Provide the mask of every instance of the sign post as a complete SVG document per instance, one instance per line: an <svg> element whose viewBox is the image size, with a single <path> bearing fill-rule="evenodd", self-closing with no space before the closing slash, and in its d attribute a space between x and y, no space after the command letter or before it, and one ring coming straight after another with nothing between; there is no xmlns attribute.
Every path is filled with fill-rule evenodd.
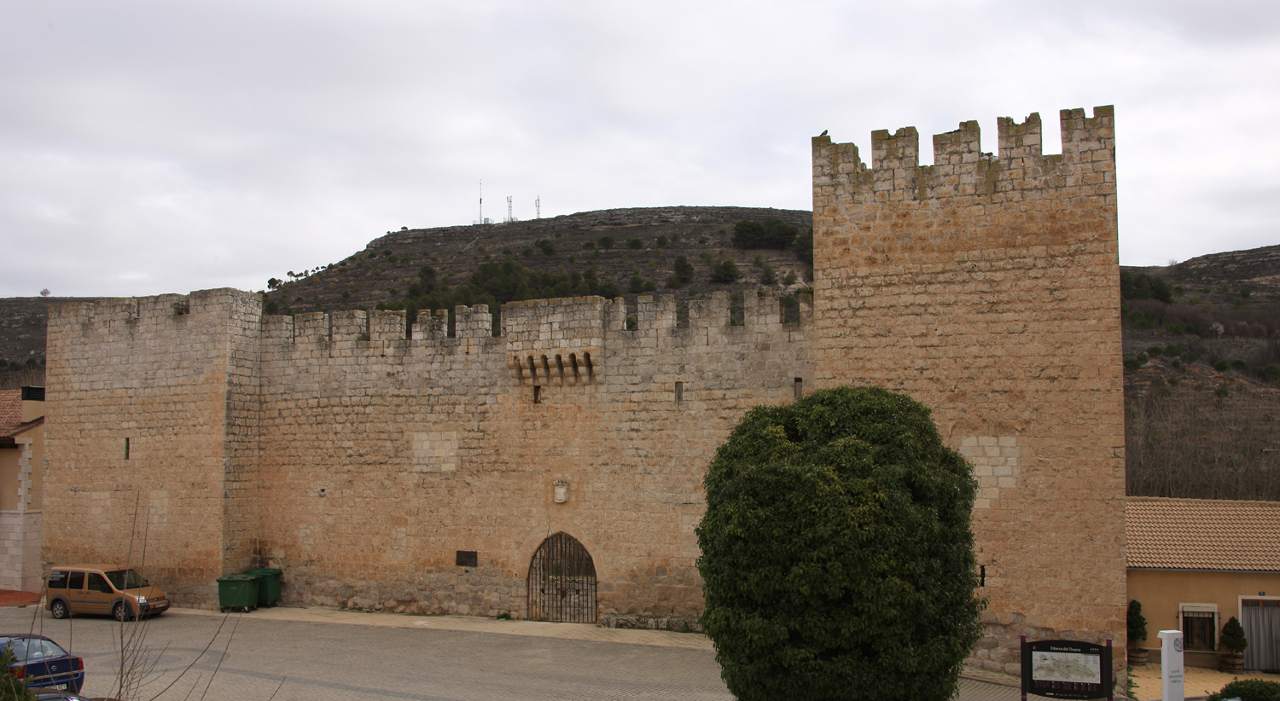
<svg viewBox="0 0 1280 701"><path fill-rule="evenodd" d="M1163 630L1158 633L1161 643L1162 701L1184 701L1184 651L1183 634L1180 630Z"/></svg>

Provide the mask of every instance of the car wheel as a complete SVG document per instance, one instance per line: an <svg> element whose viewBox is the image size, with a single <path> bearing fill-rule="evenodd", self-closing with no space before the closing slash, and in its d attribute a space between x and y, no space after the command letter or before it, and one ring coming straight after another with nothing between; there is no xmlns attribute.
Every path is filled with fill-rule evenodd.
<svg viewBox="0 0 1280 701"><path fill-rule="evenodd" d="M50 605L51 616L56 619L63 619L69 616L70 612L65 602L60 599L55 599Z"/></svg>
<svg viewBox="0 0 1280 701"><path fill-rule="evenodd" d="M112 610L112 614L115 620L123 622L129 620L131 617L126 604L122 601L115 604Z"/></svg>

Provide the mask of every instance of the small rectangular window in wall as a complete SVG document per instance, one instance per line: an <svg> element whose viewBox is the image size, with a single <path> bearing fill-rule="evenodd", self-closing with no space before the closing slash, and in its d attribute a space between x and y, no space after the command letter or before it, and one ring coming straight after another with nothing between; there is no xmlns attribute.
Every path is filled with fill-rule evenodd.
<svg viewBox="0 0 1280 701"><path fill-rule="evenodd" d="M675 404L680 405L683 403L684 395L684 383L681 381L676 381L674 387Z"/></svg>
<svg viewBox="0 0 1280 701"><path fill-rule="evenodd" d="M793 384L793 395L795 400L799 400L803 398L803 379L799 377L795 377Z"/></svg>
<svg viewBox="0 0 1280 701"><path fill-rule="evenodd" d="M456 565L464 567L476 567L478 562L478 555L477 551L460 551L456 551Z"/></svg>
<svg viewBox="0 0 1280 701"><path fill-rule="evenodd" d="M532 398L534 404L541 403L542 398L541 393L541 386L537 385L534 385Z"/></svg>
<svg viewBox="0 0 1280 701"><path fill-rule="evenodd" d="M1184 635L1185 650L1212 651L1216 650L1216 633L1218 629L1218 613L1216 604L1179 604L1180 611L1181 629Z"/></svg>
<svg viewBox="0 0 1280 701"><path fill-rule="evenodd" d="M131 442L129 437L125 437L124 442L124 459L129 461L131 452Z"/></svg>

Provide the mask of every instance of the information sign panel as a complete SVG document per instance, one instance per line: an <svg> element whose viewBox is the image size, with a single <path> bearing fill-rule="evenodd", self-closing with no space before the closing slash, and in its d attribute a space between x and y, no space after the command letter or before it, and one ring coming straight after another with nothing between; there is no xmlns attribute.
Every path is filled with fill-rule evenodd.
<svg viewBox="0 0 1280 701"><path fill-rule="evenodd" d="M1057 640L1028 641L1023 637L1021 658L1023 699L1029 694L1052 698L1071 699L1112 699L1112 654L1110 640L1105 646L1081 641Z"/></svg>

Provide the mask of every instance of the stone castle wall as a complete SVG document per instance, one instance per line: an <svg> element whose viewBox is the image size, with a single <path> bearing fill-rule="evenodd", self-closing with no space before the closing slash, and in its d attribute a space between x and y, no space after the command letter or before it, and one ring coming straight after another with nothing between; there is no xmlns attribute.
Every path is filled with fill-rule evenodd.
<svg viewBox="0 0 1280 701"><path fill-rule="evenodd" d="M726 293L691 301L685 313L672 297L641 297L636 305L594 297L510 304L501 311L502 333L494 337L487 307L457 309L455 336L448 335L444 312L421 314L407 336L404 313L356 311L261 317L256 295L222 290L192 294L187 315L172 313L185 297L141 301L141 312L119 301L58 310L50 326L53 377L73 379L47 398L67 430L50 440L59 454L59 511L91 512L124 530L130 528L135 497L150 520L147 568L165 583L183 569L178 600L208 605L215 576L245 568L259 556L287 569L286 601L432 613L525 615L525 581L531 556L545 537L562 530L585 544L598 568L600 615L692 620L702 607L694 527L703 512L701 472L737 420L752 405L789 401L809 378L809 305L802 305L799 323L784 323L781 301L774 295L747 295L737 304ZM45 560L124 559L124 540L92 541L73 529L51 529L46 539ZM176 446L191 439L209 454L202 461L152 454L148 436L166 432ZM478 567L458 567L454 557L459 550L478 552ZM551 499L555 480L568 482L570 499L561 505ZM133 431L133 454L126 465L118 455L124 434ZM176 520L175 498L187 490L184 519ZM90 464L113 468L90 474Z"/></svg>
<svg viewBox="0 0 1280 701"><path fill-rule="evenodd" d="M50 464L44 559L123 560L141 528L147 529L147 569L183 603L211 604L214 578L264 558L286 569L285 601L431 613L526 616L525 583L532 555L546 536L563 531L585 544L597 568L601 618L689 620L701 611L695 528L704 508L701 480L715 449L750 406L789 401L807 389L847 383L883 385L929 404L945 439L970 459L980 485L974 527L985 584L987 634L974 659L991 670L1013 671L1018 633L1113 639L1124 649L1123 432L1113 126L1111 109L1062 112L1063 155L1041 154L1039 118L1001 121L997 156L982 154L975 122L934 138L935 165L919 168L915 129L874 133L872 168L863 165L853 145L814 139L815 299L794 325L785 323L777 297L749 295L737 305L726 293L692 301L686 312L670 297L608 300L593 297L508 304L501 311L498 336L486 307L457 308L453 333L442 311L407 321L401 313L351 311L263 317L258 296L230 290L55 306L49 324L48 428ZM476 566L455 565L459 550L477 552ZM557 480L568 484L567 503L552 499ZM86 537L85 523L102 524L105 537Z"/></svg>
<svg viewBox="0 0 1280 701"><path fill-rule="evenodd" d="M975 655L989 669L1016 674L1018 633L1112 640L1124 650L1125 574L1123 533L1124 439L1113 112L1100 106L1090 118L1081 109L1061 112L1063 154L1042 155L1039 115L1020 124L1000 119L997 155L982 154L976 122L933 138L934 166L918 167L918 137L914 128L872 134L872 168L863 165L853 144L834 144L827 136L813 139L815 278L814 365L818 385L873 384L906 393L930 406L943 437L972 461L980 488L973 518L979 563L984 567L987 635Z"/></svg>

